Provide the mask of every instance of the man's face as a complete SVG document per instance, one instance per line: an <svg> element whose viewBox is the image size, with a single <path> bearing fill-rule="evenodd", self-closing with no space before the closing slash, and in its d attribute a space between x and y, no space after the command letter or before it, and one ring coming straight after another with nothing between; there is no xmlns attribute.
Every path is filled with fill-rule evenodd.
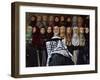
<svg viewBox="0 0 100 80"><path fill-rule="evenodd" d="M55 35L59 35L59 27L58 26L54 26L53 31L53 32Z"/></svg>
<svg viewBox="0 0 100 80"><path fill-rule="evenodd" d="M47 28L47 33L51 33L52 32L52 28L50 27Z"/></svg>

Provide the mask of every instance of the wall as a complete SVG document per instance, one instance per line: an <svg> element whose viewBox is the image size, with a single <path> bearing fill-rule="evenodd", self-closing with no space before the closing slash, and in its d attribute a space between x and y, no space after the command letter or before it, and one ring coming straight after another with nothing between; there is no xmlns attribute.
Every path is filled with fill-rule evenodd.
<svg viewBox="0 0 100 80"><path fill-rule="evenodd" d="M11 2L16 1L14 0L1 0L0 5L0 11L1 9L0 14L0 64L1 62L0 69L0 80L16 80L16 79L11 77L10 75L11 73L10 74L11 62ZM45 77L31 78L27 78L25 79L26 78L18 79L19 80L48 80L46 79L51 80L53 79L58 80L100 80L100 54L98 54L98 72L97 74L88 74L72 75L57 76ZM18 1L24 1L35 2L48 3L63 4L67 4L82 5L94 6L98 6L98 23L100 20L100 10L99 12L100 6L99 7L100 3L99 0L15 0ZM100 47L100 41L99 43L100 37L98 37L98 47ZM99 33L99 32L100 28L99 30L100 22L98 25L98 35ZM99 49L98 53L100 52L100 51Z"/></svg>

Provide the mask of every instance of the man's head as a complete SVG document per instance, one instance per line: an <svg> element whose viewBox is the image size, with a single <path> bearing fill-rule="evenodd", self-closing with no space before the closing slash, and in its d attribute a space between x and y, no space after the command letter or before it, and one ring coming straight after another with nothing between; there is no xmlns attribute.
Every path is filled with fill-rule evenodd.
<svg viewBox="0 0 100 80"><path fill-rule="evenodd" d="M54 36L55 35L59 35L59 27L58 26L54 26L53 29Z"/></svg>

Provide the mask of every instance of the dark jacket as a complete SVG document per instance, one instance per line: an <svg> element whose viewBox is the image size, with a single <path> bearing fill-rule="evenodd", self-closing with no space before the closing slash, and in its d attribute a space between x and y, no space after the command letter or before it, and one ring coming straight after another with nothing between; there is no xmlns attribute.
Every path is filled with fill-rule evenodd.
<svg viewBox="0 0 100 80"><path fill-rule="evenodd" d="M57 53L53 54L50 60L49 65L50 66L55 66L68 65L73 65L74 64L72 60L71 59L60 54L55 54Z"/></svg>
<svg viewBox="0 0 100 80"><path fill-rule="evenodd" d="M35 48L40 48L40 32L38 27L37 26L37 31L34 33L32 33L32 43Z"/></svg>

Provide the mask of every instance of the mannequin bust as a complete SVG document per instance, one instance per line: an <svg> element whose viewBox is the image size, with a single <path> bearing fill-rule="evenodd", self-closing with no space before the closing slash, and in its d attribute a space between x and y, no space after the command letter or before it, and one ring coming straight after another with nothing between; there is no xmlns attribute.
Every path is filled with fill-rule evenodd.
<svg viewBox="0 0 100 80"><path fill-rule="evenodd" d="M48 26L49 26L53 27L54 25L54 16L50 15L52 16L49 16L48 21Z"/></svg>
<svg viewBox="0 0 100 80"><path fill-rule="evenodd" d="M79 34L80 42L80 46L85 46L85 40L84 33L84 29L85 28L81 27L79 29Z"/></svg>
<svg viewBox="0 0 100 80"><path fill-rule="evenodd" d="M66 45L66 39L65 30L66 30L65 26L61 26L60 29L60 37L61 37L64 44Z"/></svg>
<svg viewBox="0 0 100 80"><path fill-rule="evenodd" d="M43 26L42 20L42 17L41 16L37 16L37 21L36 25L39 29L40 28Z"/></svg>
<svg viewBox="0 0 100 80"><path fill-rule="evenodd" d="M42 16L42 21L43 27L47 27L48 23L47 24L48 17L45 15Z"/></svg>
<svg viewBox="0 0 100 80"><path fill-rule="evenodd" d="M71 27L67 27L66 30L66 39L67 41L66 42L68 46L71 46L72 45L71 41L72 37L72 31Z"/></svg>
<svg viewBox="0 0 100 80"><path fill-rule="evenodd" d="M78 25L78 27L83 27L83 18L80 16L79 16L77 21Z"/></svg>
<svg viewBox="0 0 100 80"><path fill-rule="evenodd" d="M26 31L26 39L27 43L31 43L32 39L32 26L27 26Z"/></svg>
<svg viewBox="0 0 100 80"><path fill-rule="evenodd" d="M73 27L73 33L72 40L72 44L75 46L79 46L79 37L78 33L79 35L78 27Z"/></svg>
<svg viewBox="0 0 100 80"><path fill-rule="evenodd" d="M65 28L66 27L62 26L60 28L60 37L63 38L65 37Z"/></svg>

